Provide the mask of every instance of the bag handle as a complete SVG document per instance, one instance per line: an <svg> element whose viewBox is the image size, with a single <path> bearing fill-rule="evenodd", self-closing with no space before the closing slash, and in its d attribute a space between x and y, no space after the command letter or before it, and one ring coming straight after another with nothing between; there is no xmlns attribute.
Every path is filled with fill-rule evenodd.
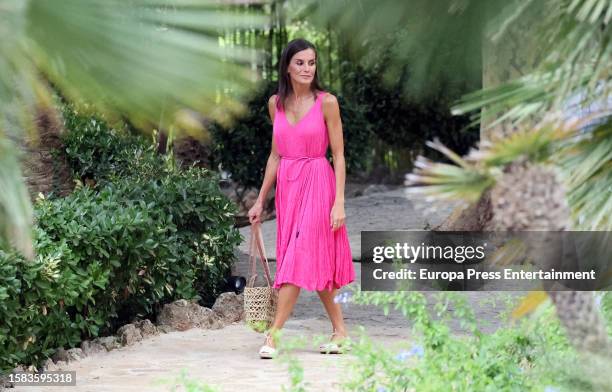
<svg viewBox="0 0 612 392"><path fill-rule="evenodd" d="M265 248L262 236L261 223L257 222L252 224L251 223L250 240L249 255L250 273L247 287L254 287L255 282L257 275L256 269L257 255L259 255L263 268L266 280L269 287L273 286L268 261L265 254Z"/></svg>

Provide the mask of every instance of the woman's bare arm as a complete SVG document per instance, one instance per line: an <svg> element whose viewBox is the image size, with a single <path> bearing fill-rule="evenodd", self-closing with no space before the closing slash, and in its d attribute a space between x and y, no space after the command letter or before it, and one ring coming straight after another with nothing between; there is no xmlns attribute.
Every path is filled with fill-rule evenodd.
<svg viewBox="0 0 612 392"><path fill-rule="evenodd" d="M323 100L323 111L328 130L333 159L333 165L335 173L336 191L334 202L330 214L330 226L333 232L341 228L345 223L344 194L346 171L346 167L344 155L344 150L342 126L338 101L335 96L327 93Z"/></svg>
<svg viewBox="0 0 612 392"><path fill-rule="evenodd" d="M269 191L276 180L276 175L280 159L275 141L273 135L272 142L271 152L268 158L263 181L256 203L260 203L262 207ZM268 102L269 114L273 124L276 108L276 95L273 95Z"/></svg>
<svg viewBox="0 0 612 392"><path fill-rule="evenodd" d="M327 93L323 99L323 111L327 125L330 143L333 159L333 165L335 173L336 183L336 189L335 204L344 204L344 195L346 168L344 153L343 134L339 105L335 96Z"/></svg>

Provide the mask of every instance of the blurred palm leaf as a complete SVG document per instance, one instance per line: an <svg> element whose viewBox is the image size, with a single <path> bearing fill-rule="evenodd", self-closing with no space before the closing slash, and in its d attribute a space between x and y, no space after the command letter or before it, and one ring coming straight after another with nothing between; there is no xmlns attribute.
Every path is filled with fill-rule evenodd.
<svg viewBox="0 0 612 392"><path fill-rule="evenodd" d="M609 108L612 83L610 77L610 64L612 60L612 47L610 25L612 14L612 3L608 0L575 0L571 1L548 1L547 13L540 19L542 35L529 37L535 41L531 43L543 53L542 59L531 73L516 80L467 95L460 104L454 108L454 113L458 114L470 112L486 107L486 117L499 119L488 127L495 127L499 122L511 120L516 126L526 120L533 121L532 115L546 121L564 120L568 109L575 111L596 104ZM494 38L503 33L504 28L521 15L527 7L515 7L516 13L505 21L497 32L489 31L489 35ZM479 111L474 116L477 121L481 115ZM532 3L536 0L527 0L524 4ZM547 116L540 116L545 112Z"/></svg>
<svg viewBox="0 0 612 392"><path fill-rule="evenodd" d="M612 118L608 118L604 123L587 128L574 129L575 123L569 128L553 127L549 125L537 130L528 129L517 132L502 140L481 143L479 149L474 149L464 158L460 158L437 142L428 145L443 153L457 164L436 163L420 157L416 160L414 173L407 176L407 185L413 186L411 192L473 202L479 198L484 191L495 184L496 179L505 165L521 157L525 157L534 162L542 162L555 165L560 168L567 191L568 202L572 210L575 227L587 230L612 230L612 183Z"/></svg>
<svg viewBox="0 0 612 392"><path fill-rule="evenodd" d="M407 95L424 94L435 90L434 85L443 80L465 85L466 81L474 88L480 85L481 67L481 44L482 32L492 10L496 10L502 1L462 0L362 0L358 1L342 0L332 1L316 0L296 1L292 3L299 9L296 18L306 18L320 27L333 26L335 31L351 39L346 40L353 57L359 59L366 66L375 64L385 59L386 66L383 72L383 79L391 84L396 85L404 69L408 67L410 78L404 78L404 90Z"/></svg>
<svg viewBox="0 0 612 392"><path fill-rule="evenodd" d="M9 245L3 243L9 238L13 239L13 244L25 254L31 258L33 255L29 233L32 214L29 198L24 185L18 175L20 171L19 164L13 151L14 146L6 140L0 139L0 207L0 234L0 247L4 245Z"/></svg>
<svg viewBox="0 0 612 392"><path fill-rule="evenodd" d="M478 200L483 192L494 183L494 176L487 169L463 159L436 140L432 142L427 142L428 146L441 152L458 165L436 163L422 156L418 157L414 164L415 168L414 173L406 175L406 185L409 185L408 192L423 193L431 197L445 199L456 199L474 202Z"/></svg>
<svg viewBox="0 0 612 392"><path fill-rule="evenodd" d="M577 227L586 230L612 230L612 179L612 117L608 117L605 122L595 125L588 129L575 133L571 139L566 141L553 157L562 170L568 189L567 195Z"/></svg>
<svg viewBox="0 0 612 392"><path fill-rule="evenodd" d="M476 0L438 0L434 1L362 0L358 2L309 0L301 3L303 7L302 15L323 26L331 22L336 29L350 36L352 48L367 60L378 61L382 54L388 63L387 79L394 83L398 82L398 70L409 64L411 75L404 82L408 91L416 83L425 88L438 79L467 80L481 70L481 53L484 41L499 42L518 21L534 19L538 22L528 26L532 30L523 46L528 45L540 53L534 70L523 77L467 95L454 109L455 114L473 113L477 123L484 114L487 120L482 122L491 128L502 122L511 121L516 124L527 121L562 118L570 103L581 108L597 101L608 106L611 82L609 65L612 59L612 48L610 26L612 5L609 0L517 0L504 2Z"/></svg>
<svg viewBox="0 0 612 392"><path fill-rule="evenodd" d="M563 134L561 131L550 126L536 130L520 130L499 141L493 143L486 141L481 141L479 150L472 150L467 158L468 159L481 162L485 167L502 167L514 161L519 158L524 157L533 162L547 161L553 152L555 140L559 140Z"/></svg>
<svg viewBox="0 0 612 392"><path fill-rule="evenodd" d="M222 2L207 0L68 0L57 2L41 0L4 0L0 6L0 145L0 183L2 187L0 201L0 237L11 238L21 251L31 256L29 228L31 211L17 165L16 145L27 132L30 138L34 137L33 108L38 105L51 105L48 80L70 99L88 101L104 111L125 115L134 123L145 128L154 126L164 128L174 125L185 128L198 124L189 116L189 109L216 120L226 122L243 108L239 101L255 79L244 64L251 57L249 52L220 45L219 37L224 30L262 26L265 20L262 16L232 8Z"/></svg>
<svg viewBox="0 0 612 392"><path fill-rule="evenodd" d="M530 312L534 311L537 308L548 299L547 293L543 291L533 291L523 298L522 299L520 304L513 310L512 315L513 318L519 318Z"/></svg>
<svg viewBox="0 0 612 392"><path fill-rule="evenodd" d="M230 12L210 1L175 2L171 1L136 0L127 2L116 0L67 0L61 2L31 1L27 16L28 49L35 54L36 65L55 83L74 98L83 98L91 102L102 102L111 109L127 114L132 120L144 122L154 120L158 124L160 111L164 110L171 114L161 122L173 123L176 110L188 108L196 110L207 116L218 117L239 108L237 98L248 86L252 75L237 63L250 60L249 51L219 46L219 34L224 29L234 29L261 24L265 21L253 15Z"/></svg>

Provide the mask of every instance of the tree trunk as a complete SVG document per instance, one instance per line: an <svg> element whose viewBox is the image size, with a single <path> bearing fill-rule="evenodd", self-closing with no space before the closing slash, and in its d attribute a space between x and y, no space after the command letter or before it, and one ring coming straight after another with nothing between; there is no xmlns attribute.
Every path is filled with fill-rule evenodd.
<svg viewBox="0 0 612 392"><path fill-rule="evenodd" d="M35 199L39 193L46 195L52 193L57 196L66 196L73 190L74 184L69 166L63 152L64 146L60 136L63 130L62 123L54 108L38 106L36 110L36 117L35 122L37 129L37 138L24 140L22 147L24 151L22 162L23 174L31 199Z"/></svg>
<svg viewBox="0 0 612 392"><path fill-rule="evenodd" d="M190 136L184 136L180 138L177 138L174 142L173 150L175 159L181 168L187 168L193 166L203 168L210 168L210 158L212 153L210 144L202 143L198 140Z"/></svg>

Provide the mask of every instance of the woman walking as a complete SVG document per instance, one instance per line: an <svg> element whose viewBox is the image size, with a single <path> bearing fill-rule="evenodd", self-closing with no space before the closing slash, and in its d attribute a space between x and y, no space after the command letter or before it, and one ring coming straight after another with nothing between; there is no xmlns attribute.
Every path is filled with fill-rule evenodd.
<svg viewBox="0 0 612 392"><path fill-rule="evenodd" d="M261 358L272 358L276 352L272 333L281 329L291 313L301 288L317 292L332 322L332 334L330 342L320 346L321 352L340 353L347 334L340 305L334 302L337 289L354 281L355 275L345 222L344 200L345 166L342 127L338 102L334 96L322 90L317 79L315 46L306 40L297 39L290 42L281 54L278 92L269 99L268 106L270 117L273 123L273 134L271 152L267 162L263 183L256 202L248 213L251 224L259 222L266 195L276 180L275 203L277 218L276 271L273 287L279 289L279 293L275 319L259 352ZM331 147L333 159L333 169L326 157L327 146Z"/></svg>

